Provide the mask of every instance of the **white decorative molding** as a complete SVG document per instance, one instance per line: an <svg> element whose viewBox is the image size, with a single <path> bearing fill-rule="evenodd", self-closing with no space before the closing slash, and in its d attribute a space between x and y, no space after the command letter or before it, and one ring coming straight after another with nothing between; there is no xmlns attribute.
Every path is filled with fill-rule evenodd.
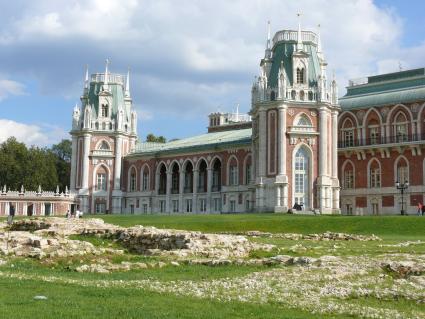
<svg viewBox="0 0 425 319"><path fill-rule="evenodd" d="M311 111L310 114L311 116L316 117L317 116L317 112L315 111Z"/></svg>
<svg viewBox="0 0 425 319"><path fill-rule="evenodd" d="M295 112L293 108L292 110L291 107L288 111L288 115L292 116L290 117L294 116Z"/></svg>

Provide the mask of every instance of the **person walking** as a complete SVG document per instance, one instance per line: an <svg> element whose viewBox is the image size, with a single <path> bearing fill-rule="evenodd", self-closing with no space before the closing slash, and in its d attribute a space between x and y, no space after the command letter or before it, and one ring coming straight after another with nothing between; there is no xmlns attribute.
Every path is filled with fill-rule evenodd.
<svg viewBox="0 0 425 319"><path fill-rule="evenodd" d="M8 220L7 221L8 225L10 225L14 222L13 221L15 214L15 207L12 205L10 205Z"/></svg>

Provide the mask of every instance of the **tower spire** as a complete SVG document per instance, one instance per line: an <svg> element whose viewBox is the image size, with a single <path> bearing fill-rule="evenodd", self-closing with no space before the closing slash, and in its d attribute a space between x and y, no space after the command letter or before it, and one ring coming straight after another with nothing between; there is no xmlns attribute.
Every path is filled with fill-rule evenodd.
<svg viewBox="0 0 425 319"><path fill-rule="evenodd" d="M320 30L321 26L319 23L317 27L318 28L317 37L317 51L319 58L324 59L324 56L322 50L321 38L321 34Z"/></svg>
<svg viewBox="0 0 425 319"><path fill-rule="evenodd" d="M125 95L126 97L130 97L130 68L128 68L128 70L126 80L125 91Z"/></svg>
<svg viewBox="0 0 425 319"><path fill-rule="evenodd" d="M106 66L105 67L104 82L104 86L107 86L108 84L108 67L110 63L110 61L111 60L107 59L105 61Z"/></svg>
<svg viewBox="0 0 425 319"><path fill-rule="evenodd" d="M88 64L86 64L85 73L85 78L84 87L85 91L87 91L89 86L89 79L88 68Z"/></svg>
<svg viewBox="0 0 425 319"><path fill-rule="evenodd" d="M267 39L266 43L265 58L271 58L271 35L270 20L268 21L267 32Z"/></svg>
<svg viewBox="0 0 425 319"><path fill-rule="evenodd" d="M301 13L297 13L298 19L298 28L297 43L296 50L298 51L302 51L303 49L302 35L301 28Z"/></svg>

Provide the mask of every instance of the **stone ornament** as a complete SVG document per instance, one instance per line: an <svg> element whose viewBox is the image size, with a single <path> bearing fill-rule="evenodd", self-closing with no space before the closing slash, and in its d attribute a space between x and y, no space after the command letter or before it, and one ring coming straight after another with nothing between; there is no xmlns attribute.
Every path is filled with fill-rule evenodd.
<svg viewBox="0 0 425 319"><path fill-rule="evenodd" d="M362 121L365 115L365 111L363 110L360 111L356 113L358 114L356 114L358 119L361 121Z"/></svg>
<svg viewBox="0 0 425 319"><path fill-rule="evenodd" d="M311 116L316 117L317 115L317 113L315 111L311 111L310 114Z"/></svg>
<svg viewBox="0 0 425 319"><path fill-rule="evenodd" d="M288 112L288 113L291 117L294 116L295 112L293 109L289 109Z"/></svg>

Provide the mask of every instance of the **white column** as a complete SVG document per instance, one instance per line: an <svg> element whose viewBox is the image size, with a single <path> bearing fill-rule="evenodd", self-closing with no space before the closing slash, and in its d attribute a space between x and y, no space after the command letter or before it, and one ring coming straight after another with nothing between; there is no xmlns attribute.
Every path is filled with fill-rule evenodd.
<svg viewBox="0 0 425 319"><path fill-rule="evenodd" d="M170 198L171 198L171 186L172 173L171 171L167 171L166 177L167 175L166 186L166 212L171 212Z"/></svg>
<svg viewBox="0 0 425 319"><path fill-rule="evenodd" d="M184 211L183 198L184 190L185 172L181 170L179 176L179 212L183 213Z"/></svg>
<svg viewBox="0 0 425 319"><path fill-rule="evenodd" d="M262 109L263 110L259 110L259 164L259 175L260 177L264 177L266 176L267 146L267 139L266 141L267 136L266 127L267 127L266 118L266 111Z"/></svg>
<svg viewBox="0 0 425 319"><path fill-rule="evenodd" d="M275 187L276 191L276 202L275 206L281 206L281 187L278 183Z"/></svg>
<svg viewBox="0 0 425 319"><path fill-rule="evenodd" d="M278 121L279 125L278 142L278 156L279 160L278 169L278 174L281 175L286 175L286 120L286 116L287 108L288 107L284 106L280 108L279 107Z"/></svg>
<svg viewBox="0 0 425 319"><path fill-rule="evenodd" d="M71 191L75 191L76 185L76 174L77 160L78 162L77 155L77 138L76 136L72 136L72 146L71 165L71 169L70 176L71 174L70 185L70 189Z"/></svg>
<svg viewBox="0 0 425 319"><path fill-rule="evenodd" d="M338 160L337 149L338 124L338 113L339 112L336 111L332 112L332 177L336 179L338 178Z"/></svg>
<svg viewBox="0 0 425 319"><path fill-rule="evenodd" d="M320 134L319 153L319 175L321 176L326 175L326 167L328 159L327 156L327 112L325 108L321 108L319 112L320 113L319 122L320 120L319 127Z"/></svg>
<svg viewBox="0 0 425 319"><path fill-rule="evenodd" d="M83 168L82 177L83 181L82 186L83 189L88 189L89 175L89 162L90 142L90 134L84 134L84 142L83 161Z"/></svg>
<svg viewBox="0 0 425 319"><path fill-rule="evenodd" d="M122 140L121 136L117 136L115 142L115 159L114 178L114 188L115 190L119 190L121 189L121 185L120 181L121 177L121 168L122 148Z"/></svg>
<svg viewBox="0 0 425 319"><path fill-rule="evenodd" d="M212 209L211 201L212 183L212 174L213 170L212 168L208 168L207 171L207 213L211 213Z"/></svg>
<svg viewBox="0 0 425 319"><path fill-rule="evenodd" d="M199 171L198 169L194 169L193 172L193 193L192 208L192 212L197 213L198 213L197 199L198 183L199 175Z"/></svg>

